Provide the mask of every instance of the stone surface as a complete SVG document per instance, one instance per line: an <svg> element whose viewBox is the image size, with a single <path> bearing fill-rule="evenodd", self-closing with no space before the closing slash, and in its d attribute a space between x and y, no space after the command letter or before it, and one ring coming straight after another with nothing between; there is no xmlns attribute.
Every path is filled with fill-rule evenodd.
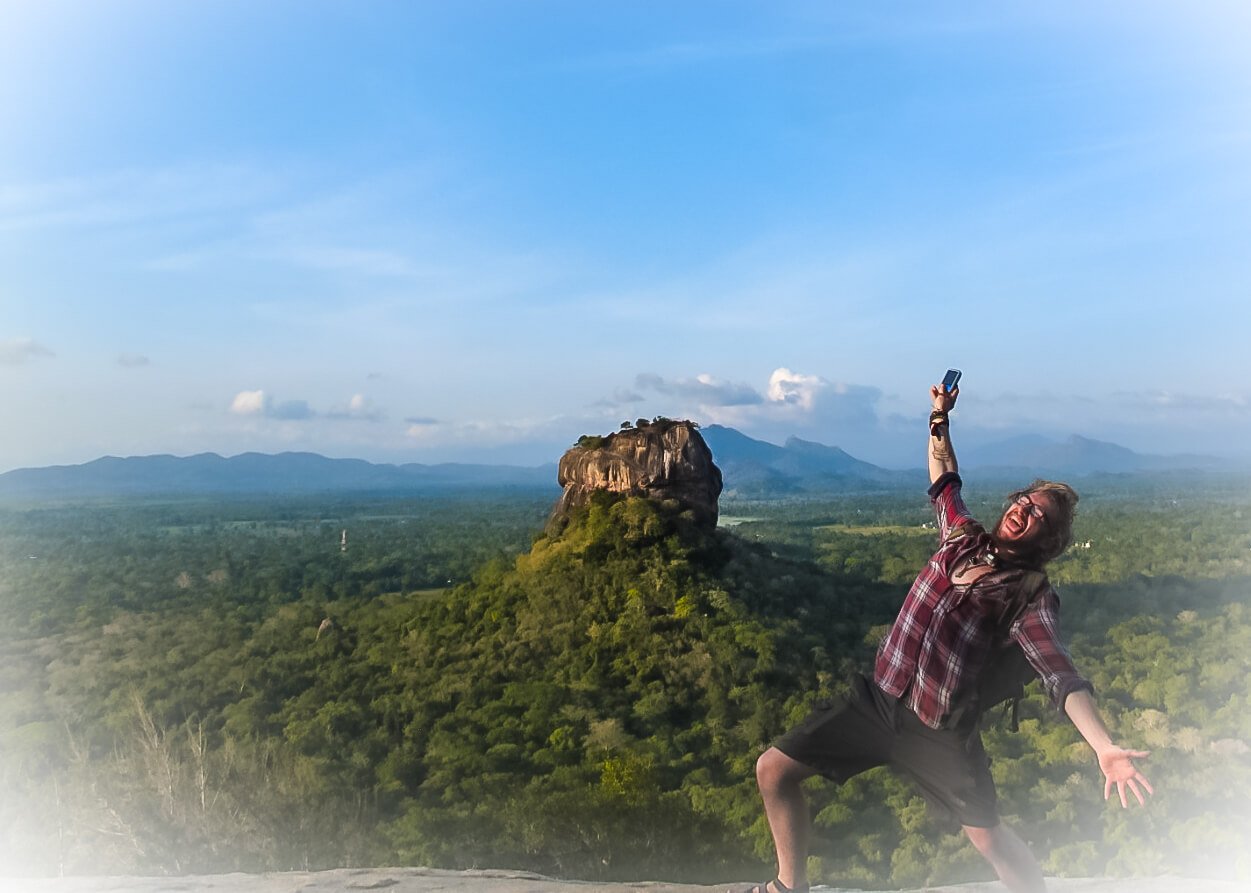
<svg viewBox="0 0 1251 893"><path fill-rule="evenodd" d="M486 870L458 872L420 868L375 868L371 869L342 869L314 872L286 872L163 877L77 877L29 879L0 877L0 891L18 893L357 893L370 890L391 893L428 893L432 891L459 891L463 893L632 893L719 893L745 890L749 884L686 885L659 882L607 883L564 881L524 872ZM1049 893L1249 893L1247 884L1180 878L1140 878L1136 879L1048 879ZM923 893L1001 893L1005 889L996 882L926 887ZM850 893L845 888L813 887L814 893Z"/></svg>
<svg viewBox="0 0 1251 893"><path fill-rule="evenodd" d="M722 476L694 422L663 419L629 428L601 437L585 436L560 459L557 479L564 490L553 512L549 530L559 529L571 509L586 504L596 491L648 497L659 501L676 500L683 510L690 510L699 524L711 529L716 526L718 511L717 501L722 489Z"/></svg>

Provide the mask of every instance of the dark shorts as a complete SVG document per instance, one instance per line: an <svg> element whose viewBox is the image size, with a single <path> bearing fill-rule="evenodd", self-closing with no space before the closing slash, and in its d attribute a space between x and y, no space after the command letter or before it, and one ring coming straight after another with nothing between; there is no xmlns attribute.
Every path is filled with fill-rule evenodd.
<svg viewBox="0 0 1251 893"><path fill-rule="evenodd" d="M873 681L857 675L852 681L852 691L845 697L821 702L809 717L774 743L787 756L840 783L870 768L886 765L914 781L929 804L943 816L967 826L987 828L999 824L995 788L981 738L975 727L967 730L933 730L920 721L915 714L896 699L881 691Z"/></svg>

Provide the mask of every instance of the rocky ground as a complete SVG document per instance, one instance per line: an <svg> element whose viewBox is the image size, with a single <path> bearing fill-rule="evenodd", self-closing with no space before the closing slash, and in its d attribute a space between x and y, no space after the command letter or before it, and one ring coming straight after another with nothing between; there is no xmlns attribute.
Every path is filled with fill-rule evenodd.
<svg viewBox="0 0 1251 893"><path fill-rule="evenodd" d="M4 893L173 893L357 893L361 891L385 891L389 893L425 893L429 891L455 891L459 893L587 893L592 890L607 893L720 893L743 890L748 884L691 885L654 882L606 883L563 881L528 873L487 870L457 872L418 868L343 869L315 872L283 872L257 875L233 874L176 877L130 877L0 878L0 890ZM1132 879L1054 879L1049 882L1050 893L1251 893L1251 885L1227 882L1176 878ZM930 887L910 893L1001 893L1004 888L995 882ZM851 893L840 888L817 887L817 893Z"/></svg>

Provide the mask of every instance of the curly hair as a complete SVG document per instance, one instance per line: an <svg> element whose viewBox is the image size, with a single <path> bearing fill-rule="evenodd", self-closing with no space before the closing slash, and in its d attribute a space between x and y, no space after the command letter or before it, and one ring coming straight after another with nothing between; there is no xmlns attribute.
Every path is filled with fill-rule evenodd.
<svg viewBox="0 0 1251 893"><path fill-rule="evenodd" d="M1029 485L1008 495L1004 503L1004 514L1020 497L1044 492L1051 497L1055 507L1054 512L1049 512L1044 534L1033 548L1028 557L1042 566L1060 556L1072 541L1072 528L1079 496L1072 487L1065 483L1038 479Z"/></svg>

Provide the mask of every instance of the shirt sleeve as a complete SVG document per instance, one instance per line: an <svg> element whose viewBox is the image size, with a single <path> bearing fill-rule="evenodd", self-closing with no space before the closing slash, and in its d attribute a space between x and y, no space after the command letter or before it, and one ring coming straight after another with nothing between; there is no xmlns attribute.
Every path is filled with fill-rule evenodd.
<svg viewBox="0 0 1251 893"><path fill-rule="evenodd" d="M945 542L952 531L961 526L974 521L961 496L962 480L956 472L946 472L937 479L929 489L929 495L935 510L938 525L940 542Z"/></svg>
<svg viewBox="0 0 1251 893"><path fill-rule="evenodd" d="M1082 689L1093 692L1093 685L1077 671L1070 656L1059 638L1059 599L1053 588L1048 587L1029 607L1011 627L1010 634L1022 649L1029 663L1038 674L1050 699L1062 713L1065 700L1071 692Z"/></svg>

